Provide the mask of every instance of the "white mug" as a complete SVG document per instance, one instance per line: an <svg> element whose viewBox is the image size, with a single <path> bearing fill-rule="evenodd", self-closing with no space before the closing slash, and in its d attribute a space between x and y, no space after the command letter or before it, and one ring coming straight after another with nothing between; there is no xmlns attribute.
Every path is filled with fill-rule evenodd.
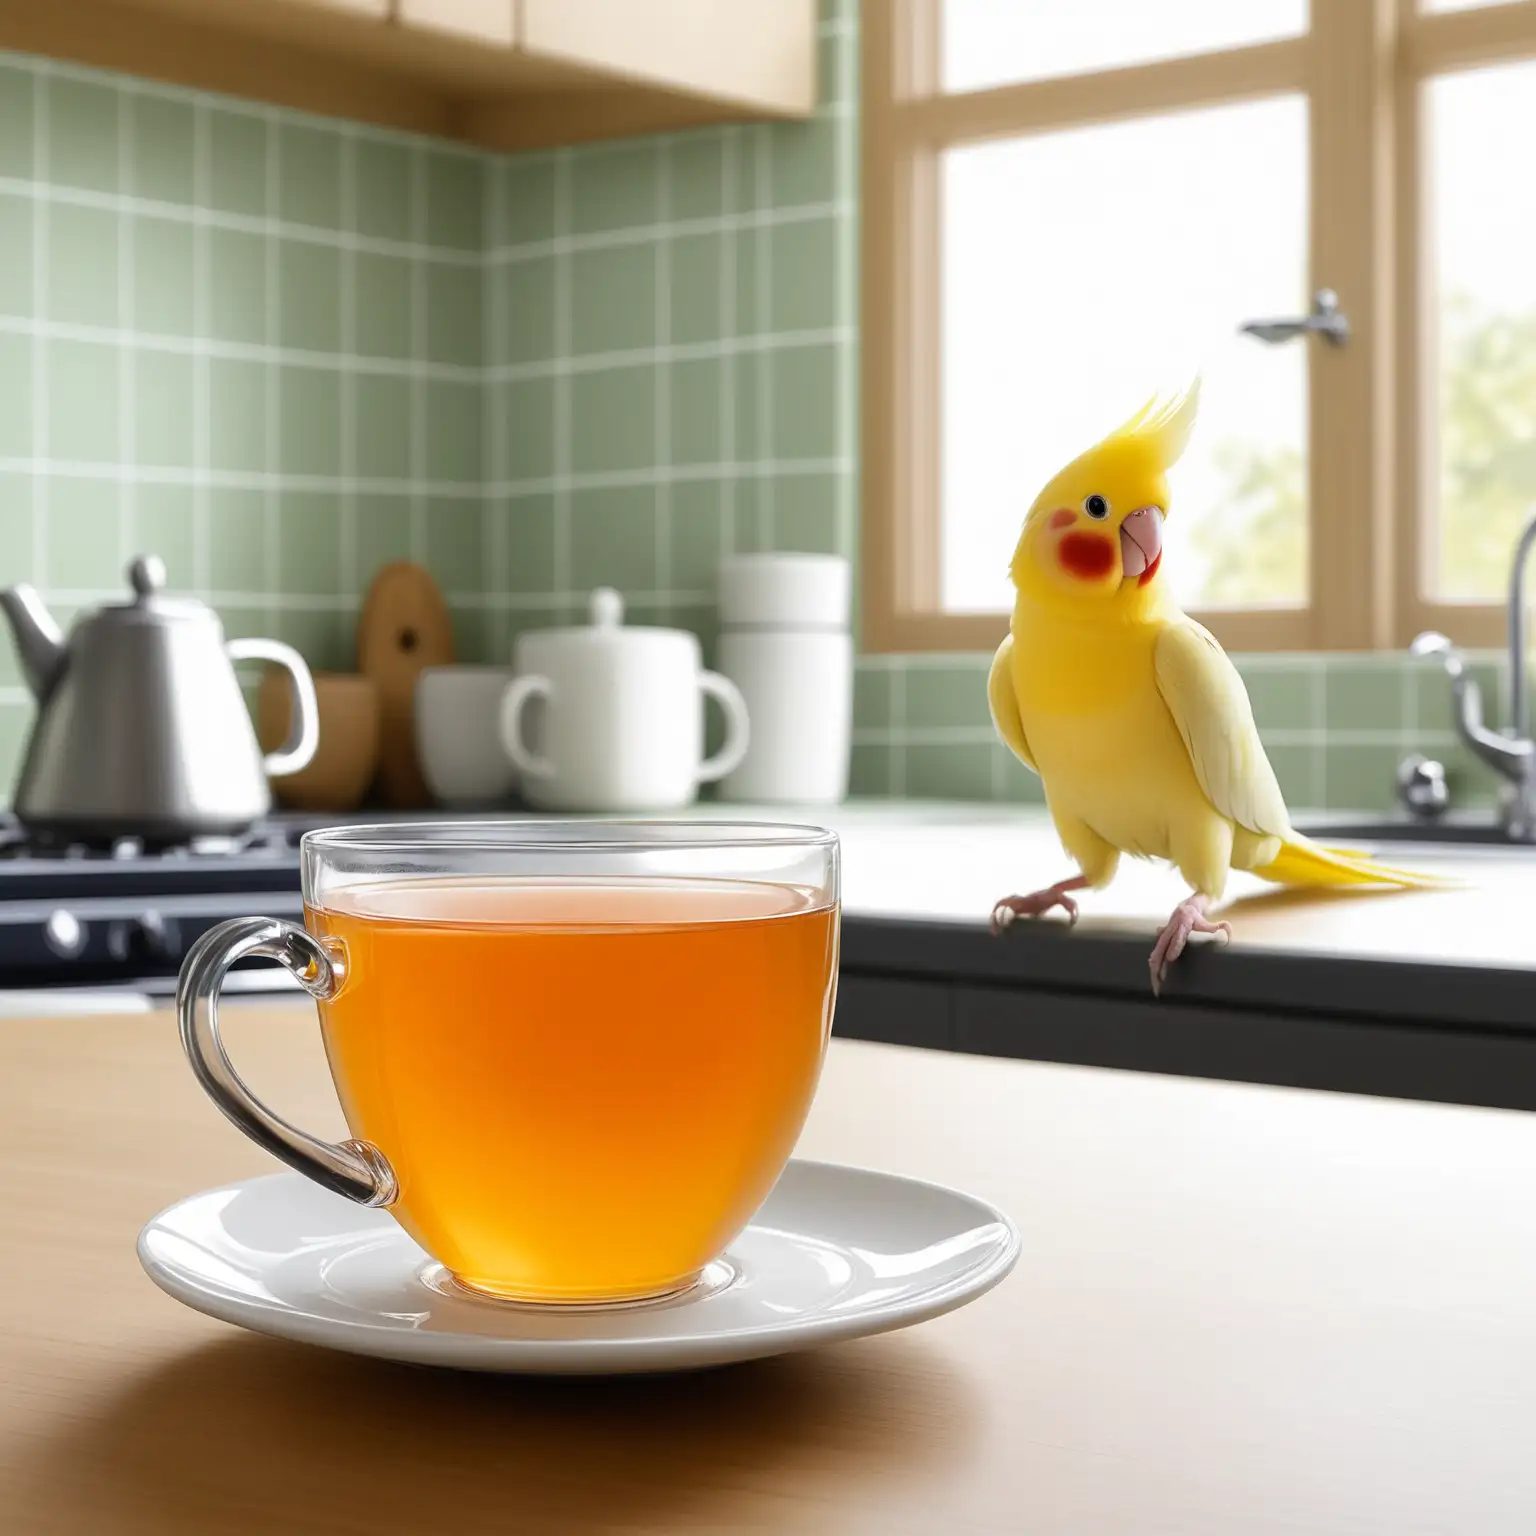
<svg viewBox="0 0 1536 1536"><path fill-rule="evenodd" d="M740 692L727 678L703 670L698 639L688 631L622 625L622 599L606 587L592 594L590 627L530 631L517 638L514 680L501 699L501 734L508 756L521 772L524 797L536 808L621 812L678 808L694 801L699 783L722 778L741 763L748 745L748 712ZM703 708L706 695L719 700L728 723L725 744L712 758L703 758ZM530 746L524 732L528 704L542 700L541 750Z"/></svg>
<svg viewBox="0 0 1536 1536"><path fill-rule="evenodd" d="M424 668L416 680L414 726L418 757L424 778L434 797L446 806L469 808L494 805L509 796L515 784L515 773L502 749L499 734L499 703L511 679L511 669L468 665L452 665Z"/></svg>

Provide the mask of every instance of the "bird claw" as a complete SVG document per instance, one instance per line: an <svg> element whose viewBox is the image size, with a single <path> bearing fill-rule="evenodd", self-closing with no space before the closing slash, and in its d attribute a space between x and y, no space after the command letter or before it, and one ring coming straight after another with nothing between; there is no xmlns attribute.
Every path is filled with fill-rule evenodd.
<svg viewBox="0 0 1536 1536"><path fill-rule="evenodd" d="M1152 994L1158 997L1170 966L1183 955L1191 934L1209 934L1224 944L1230 941L1232 931L1230 923L1224 920L1212 921L1205 916L1203 898L1191 897L1176 907L1168 922L1159 932L1149 960Z"/></svg>
<svg viewBox="0 0 1536 1536"><path fill-rule="evenodd" d="M1014 895L1003 898L994 907L991 914L991 930L995 935L1004 932L1020 916L1038 918L1058 907L1065 912L1069 926L1075 926L1080 912L1076 901L1063 890L1053 887L1025 895Z"/></svg>

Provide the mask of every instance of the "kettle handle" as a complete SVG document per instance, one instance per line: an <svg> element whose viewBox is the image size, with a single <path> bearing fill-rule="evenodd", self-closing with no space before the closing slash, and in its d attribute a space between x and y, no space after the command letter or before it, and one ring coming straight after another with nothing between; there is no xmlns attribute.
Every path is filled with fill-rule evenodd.
<svg viewBox="0 0 1536 1536"><path fill-rule="evenodd" d="M226 653L232 663L250 660L265 660L282 668L290 674L297 710L297 718L283 747L262 757L262 766L268 776L277 777L295 773L306 767L313 759L319 743L319 711L312 675L302 656L290 646L274 640L253 637L230 640L225 645Z"/></svg>

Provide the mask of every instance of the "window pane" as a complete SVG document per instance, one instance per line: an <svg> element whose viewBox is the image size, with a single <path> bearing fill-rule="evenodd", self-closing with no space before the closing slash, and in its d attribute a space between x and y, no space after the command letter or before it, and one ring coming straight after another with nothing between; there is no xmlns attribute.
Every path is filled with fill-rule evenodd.
<svg viewBox="0 0 1536 1536"><path fill-rule="evenodd" d="M1196 437L1173 476L1165 568L1180 599L1195 607L1304 602L1306 590L1306 343L1268 347L1236 332L1243 319L1305 310L1307 120L1303 101L1290 97L951 151L945 162L943 334L943 601L953 611L999 611L1012 605L1006 570L1024 513L1041 487L1063 464L1114 428L1157 388L1176 386L1198 367L1205 379Z"/></svg>
<svg viewBox="0 0 1536 1536"><path fill-rule="evenodd" d="M943 0L944 87L951 91L975 90L999 84L1129 65L1299 35L1308 28L1308 0L1070 0Z"/></svg>
<svg viewBox="0 0 1536 1536"><path fill-rule="evenodd" d="M1428 89L1433 262L1436 275L1439 497L1436 564L1427 583L1430 592L1451 599L1498 599L1505 587L1512 548L1521 520L1536 498L1536 262L1532 258L1531 233L1536 227L1536 180L1515 170L1536 135L1536 64L1526 63L1436 79Z"/></svg>

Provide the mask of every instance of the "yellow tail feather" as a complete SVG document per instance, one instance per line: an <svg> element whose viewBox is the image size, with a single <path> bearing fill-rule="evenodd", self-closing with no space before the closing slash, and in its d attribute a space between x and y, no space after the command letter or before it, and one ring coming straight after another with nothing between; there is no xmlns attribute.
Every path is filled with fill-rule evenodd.
<svg viewBox="0 0 1536 1536"><path fill-rule="evenodd" d="M1433 875L1399 869L1377 863L1374 859L1349 851L1321 846L1292 831L1286 838L1277 857L1269 864L1253 871L1259 877L1285 885L1303 887L1334 887L1358 885L1392 886L1402 888L1452 888L1460 882Z"/></svg>

